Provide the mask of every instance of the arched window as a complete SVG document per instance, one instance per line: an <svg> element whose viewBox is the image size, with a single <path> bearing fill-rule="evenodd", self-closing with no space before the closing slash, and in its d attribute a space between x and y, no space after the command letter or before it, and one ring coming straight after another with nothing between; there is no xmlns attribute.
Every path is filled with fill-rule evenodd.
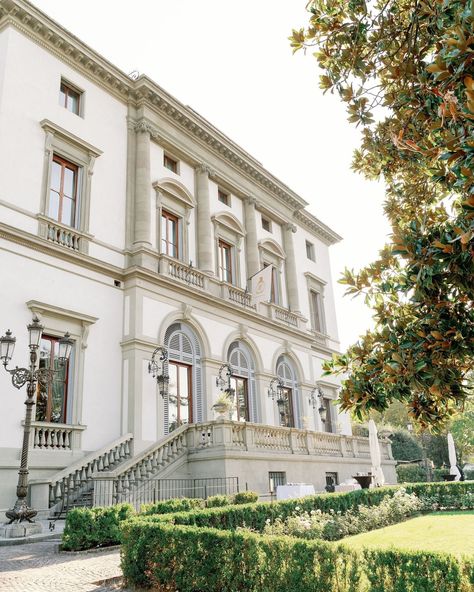
<svg viewBox="0 0 474 592"><path fill-rule="evenodd" d="M168 349L168 373L170 377L168 395L164 408L164 427L165 435L181 425L188 423L197 423L203 420L201 349L199 340L191 328L183 323L174 323L167 330L165 334L165 344Z"/></svg>
<svg viewBox="0 0 474 592"><path fill-rule="evenodd" d="M247 345L241 341L235 341L229 346L228 359L233 371L231 378L231 385L236 395L236 408L234 412L233 419L240 421L248 421L257 422L258 420L255 373L255 363L251 352Z"/></svg>
<svg viewBox="0 0 474 592"><path fill-rule="evenodd" d="M280 425L286 427L300 427L300 394L297 382L296 375L293 364L287 356L281 355L277 362L277 376L280 377L283 383L282 397L278 399L277 403L278 407Z"/></svg>

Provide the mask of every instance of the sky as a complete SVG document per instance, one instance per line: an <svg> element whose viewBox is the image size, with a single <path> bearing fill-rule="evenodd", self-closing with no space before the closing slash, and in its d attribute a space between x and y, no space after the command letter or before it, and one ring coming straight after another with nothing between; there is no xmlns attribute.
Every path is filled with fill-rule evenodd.
<svg viewBox="0 0 474 592"><path fill-rule="evenodd" d="M309 21L305 6L307 0L238 0L133 0L81 0L80 5L62 0L33 0L35 5L126 73L137 71L148 76L183 103L189 105L262 163L265 168L290 187L310 204L307 209L345 239L330 250L339 334L342 349L354 342L371 324L371 314L360 298L343 297L344 289L337 281L345 267L358 269L374 260L385 242L390 229L382 214L383 184L365 180L350 170L353 150L359 145L360 131L347 122L344 106L336 96L323 95L318 85L318 69L311 52L292 54L288 39L292 29L304 26Z"/></svg>

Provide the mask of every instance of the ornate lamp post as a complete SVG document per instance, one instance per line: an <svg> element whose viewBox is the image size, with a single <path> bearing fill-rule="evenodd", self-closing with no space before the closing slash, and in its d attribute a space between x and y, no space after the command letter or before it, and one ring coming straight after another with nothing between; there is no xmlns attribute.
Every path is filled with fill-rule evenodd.
<svg viewBox="0 0 474 592"><path fill-rule="evenodd" d="M269 398L270 398L277 403L278 410L281 417L280 421L284 422L285 410L285 405L284 386L283 382L281 378L277 376L273 378L270 382L267 393Z"/></svg>
<svg viewBox="0 0 474 592"><path fill-rule="evenodd" d="M308 401L309 401L310 406L311 404L314 411L319 403L318 413L324 426L327 418L327 410L324 404L324 394L320 386L315 386L310 393Z"/></svg>
<svg viewBox="0 0 474 592"><path fill-rule="evenodd" d="M166 362L168 361L168 352L165 346L158 346L153 352L151 360L148 365L148 372L153 375L151 377L156 378L160 394L164 399L168 394L169 377L167 370Z"/></svg>
<svg viewBox="0 0 474 592"><path fill-rule="evenodd" d="M0 339L0 359L5 369L11 376L13 386L18 389L27 384L27 398L25 402L26 409L20 467L17 488L17 499L13 508L5 513L9 520L8 524L25 521L32 522L38 511L28 507L26 500L28 489L28 451L32 417L32 409L35 402L35 395L38 382L47 387L53 381L55 373L59 371L52 368L37 368L38 355L37 351L40 345L43 329L38 317L34 315L32 321L28 326L30 358L28 368L19 368L18 366L13 369L7 367L13 356L16 339L9 330ZM59 364L64 367L69 357L74 343L68 332L59 341Z"/></svg>
<svg viewBox="0 0 474 592"><path fill-rule="evenodd" d="M233 390L231 386L231 378L233 371L232 366L228 363L224 363L220 368L218 373L218 377L216 379L216 385L222 392L226 392L230 395L233 396Z"/></svg>

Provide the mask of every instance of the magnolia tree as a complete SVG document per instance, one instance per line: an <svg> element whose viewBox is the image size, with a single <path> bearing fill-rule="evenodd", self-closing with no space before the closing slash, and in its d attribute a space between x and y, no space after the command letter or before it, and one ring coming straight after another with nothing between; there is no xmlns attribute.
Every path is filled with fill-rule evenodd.
<svg viewBox="0 0 474 592"><path fill-rule="evenodd" d="M384 411L392 401L398 400L407 406L410 417L422 427L439 427L463 408L469 395L467 375L473 364L474 342L474 0L315 0L308 3L309 23L305 29L295 30L290 38L294 51L311 49L321 70L321 89L337 94L346 103L349 121L362 128L362 143L354 155L353 168L370 179L383 178L386 185L385 213L393 228L391 243L383 248L377 261L358 272L346 270L341 281L346 284L348 294L363 294L374 311L375 329L368 332L344 354L335 356L326 366L326 371L346 374L340 398L341 407L363 418L370 410Z"/></svg>

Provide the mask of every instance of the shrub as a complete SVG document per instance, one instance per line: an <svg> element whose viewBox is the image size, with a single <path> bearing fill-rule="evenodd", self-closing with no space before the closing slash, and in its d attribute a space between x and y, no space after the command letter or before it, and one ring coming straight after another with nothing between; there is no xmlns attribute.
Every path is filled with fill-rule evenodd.
<svg viewBox="0 0 474 592"><path fill-rule="evenodd" d="M314 510L310 512L296 513L285 520L278 519L273 523L268 521L264 530L264 534L287 535L308 539L338 540L344 537L369 531L399 522L405 518L421 510L424 505L415 494L407 494L404 489L400 489L391 496L384 498L378 506L370 507L361 505L355 510L349 510L344 513L323 513L319 510Z"/></svg>
<svg viewBox="0 0 474 592"><path fill-rule="evenodd" d="M396 467L397 477L399 483L417 483L421 482L426 481L426 473L425 468L417 464L405 464L403 465L399 465Z"/></svg>
<svg viewBox="0 0 474 592"><path fill-rule="evenodd" d="M423 454L422 449L420 445L412 434L407 430L398 428L390 436L393 458L396 460L401 460L410 461L422 458Z"/></svg>
<svg viewBox="0 0 474 592"><path fill-rule="evenodd" d="M133 516L135 512L132 506L128 504L120 504L103 508L99 507L91 509L87 508L75 508L69 511L66 517L66 522L62 539L62 549L71 551L82 550L95 547L104 547L120 543L121 539L120 523Z"/></svg>
<svg viewBox="0 0 474 592"><path fill-rule="evenodd" d="M166 514L180 512L184 512L204 508L205 504L204 500L191 498L178 498L147 504L143 504L141 507L141 513L147 515L162 514Z"/></svg>
<svg viewBox="0 0 474 592"><path fill-rule="evenodd" d="M399 487L385 487L344 493L323 494L296 499L286 500L273 503L261 503L245 504L238 506L233 505L220 508L208 508L199 511L183 512L161 516L149 517L151 519L185 525L192 525L222 529L234 529L244 526L256 531L262 532L269 519L273 523L277 518L284 520L295 513L297 507L302 512L310 512L317 509L327 514L331 511L345 513L349 510L362 506L374 507L380 504L384 498L392 496ZM404 487L407 493L413 493L422 501L424 510L474 508L474 482L449 482L447 483L420 483L408 484Z"/></svg>
<svg viewBox="0 0 474 592"><path fill-rule="evenodd" d="M217 495L207 498L206 503L206 507L221 507L230 505L232 503L232 499L230 496L224 495Z"/></svg>
<svg viewBox="0 0 474 592"><path fill-rule="evenodd" d="M233 498L233 503L239 505L237 504L242 504L253 503L257 502L259 497L258 493L251 491L244 491L235 494Z"/></svg>
<svg viewBox="0 0 474 592"><path fill-rule="evenodd" d="M187 592L214 590L222 592L238 590L249 592L359 592L458 592L471 592L474 579L474 562L448 555L424 552L383 551L375 550L360 552L322 541L309 541L287 537L263 536L251 532L221 531L215 529L173 525L137 518L123 523L122 568L127 585L160 590Z"/></svg>

